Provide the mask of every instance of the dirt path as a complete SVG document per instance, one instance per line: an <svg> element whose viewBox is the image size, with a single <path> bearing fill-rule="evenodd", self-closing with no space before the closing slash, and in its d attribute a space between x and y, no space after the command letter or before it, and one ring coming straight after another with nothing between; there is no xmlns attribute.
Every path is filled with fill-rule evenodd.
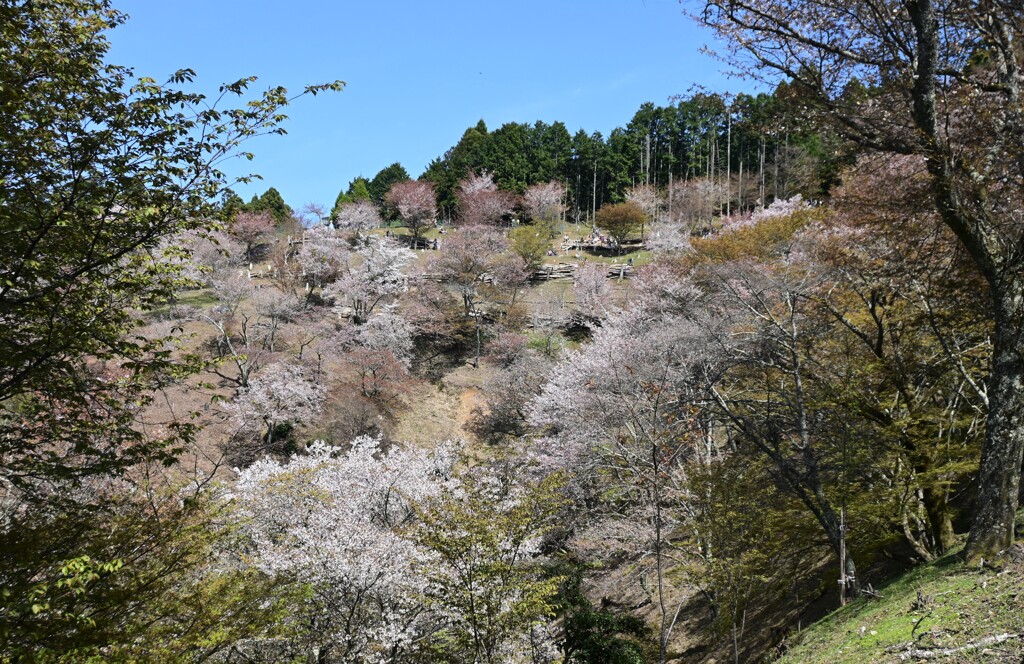
<svg viewBox="0 0 1024 664"><path fill-rule="evenodd" d="M472 431L473 411L485 403L481 388L490 371L483 367L476 369L468 366L456 370L449 374L438 384L425 383L413 390L406 400L409 407L401 414L392 436L397 440L428 447L449 439L461 439L473 447L478 441Z"/></svg>
<svg viewBox="0 0 1024 664"><path fill-rule="evenodd" d="M410 443L417 446L432 447L442 441L461 437L458 427L457 415L459 408L458 395L452 391L445 389L443 385L424 383L407 396L406 401L409 407L401 413L393 434L395 440Z"/></svg>
<svg viewBox="0 0 1024 664"><path fill-rule="evenodd" d="M475 436L472 432L472 423L475 418L474 410L479 407L483 409L484 403L484 396L479 388L470 387L463 389L459 396L459 405L456 415L456 421L459 428L469 440L471 436L475 440Z"/></svg>

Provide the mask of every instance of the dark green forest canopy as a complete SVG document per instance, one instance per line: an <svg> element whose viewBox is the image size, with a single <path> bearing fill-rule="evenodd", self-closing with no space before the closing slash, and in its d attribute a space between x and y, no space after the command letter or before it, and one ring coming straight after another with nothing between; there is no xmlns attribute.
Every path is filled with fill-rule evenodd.
<svg viewBox="0 0 1024 664"><path fill-rule="evenodd" d="M570 217L589 217L605 203L621 202L627 189L644 183L663 188L674 182L701 177L746 177L748 186L757 185L757 194L745 202L750 206L799 193L806 198L819 198L834 181L839 168L850 160L837 137L827 128L808 122L791 88L784 84L771 93L731 95L701 93L676 99L664 107L646 101L624 127L614 128L607 137L581 129L571 135L563 122L507 123L491 132L483 120L468 128L456 144L429 164L420 177L435 184L442 216L454 216L456 185L470 173L490 172L501 189L520 194L531 185L555 180L565 185Z"/></svg>

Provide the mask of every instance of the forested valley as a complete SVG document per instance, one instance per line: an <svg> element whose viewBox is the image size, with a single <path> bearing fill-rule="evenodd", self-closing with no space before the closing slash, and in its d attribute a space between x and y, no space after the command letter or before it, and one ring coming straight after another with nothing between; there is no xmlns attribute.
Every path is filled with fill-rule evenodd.
<svg viewBox="0 0 1024 664"><path fill-rule="evenodd" d="M218 100L191 91L191 69L159 83L107 62L107 33L126 19L105 0L0 1L0 234L0 662L490 662L573 663L809 661L1019 661L1024 651L1024 548L1017 542L1024 448L1024 101L1024 11L1015 3L763 0L683 4L730 45L722 57L746 75L772 83L757 95L696 90L639 110L606 136L543 122L472 126L414 178L400 163L342 183L332 208L284 199L273 185L247 202L221 168L258 136L281 133L287 106L300 97L341 92L341 81L253 94L251 78L224 85Z"/></svg>

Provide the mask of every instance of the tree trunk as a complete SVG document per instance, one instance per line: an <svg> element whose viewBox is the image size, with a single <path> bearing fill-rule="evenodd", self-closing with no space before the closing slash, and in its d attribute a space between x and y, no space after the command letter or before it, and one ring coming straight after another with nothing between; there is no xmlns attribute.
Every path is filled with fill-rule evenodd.
<svg viewBox="0 0 1024 664"><path fill-rule="evenodd" d="M481 344L480 315L478 314L475 320L476 348L476 353L473 367L478 368L481 354Z"/></svg>
<svg viewBox="0 0 1024 664"><path fill-rule="evenodd" d="M732 135L732 106L730 101L730 105L727 111L727 128L726 165L726 216L731 218L732 209L731 170L732 164L731 157Z"/></svg>
<svg viewBox="0 0 1024 664"><path fill-rule="evenodd" d="M847 545L848 540L845 519L840 519L826 495L819 479L816 462L812 454L805 455L804 471L800 472L777 451L762 443L757 444L776 465L783 479L792 490L800 502L806 506L820 525L841 567L842 579L844 583L843 597L857 597L860 593L860 584L856 574L856 565Z"/></svg>
<svg viewBox="0 0 1024 664"><path fill-rule="evenodd" d="M1024 463L1024 347L1021 342L1024 331L1024 279L1013 279L992 291L996 306L992 356L988 390L990 407L977 481L978 485L975 509L965 556L969 563L977 563L984 559L991 560L1010 547L1014 540L1014 526L1019 497L1021 468Z"/></svg>
<svg viewBox="0 0 1024 664"><path fill-rule="evenodd" d="M955 543L955 534L953 529L951 513L949 506L947 490L943 487L923 487L922 492L922 502L928 517L928 526L933 542L934 554L941 555L950 549Z"/></svg>
<svg viewBox="0 0 1024 664"><path fill-rule="evenodd" d="M995 558L1013 543L1015 514L1018 506L1021 468L1024 461L1024 358L1021 344L1024 327L1024 280L1018 246L1019 238L1005 235L1004 224L993 223L992 209L977 210L971 203L986 200L984 184L964 191L956 176L970 175L962 181L976 182L975 173L963 173L963 163L941 142L937 128L936 110L939 39L935 5L931 0L917 0L906 5L918 39L918 52L912 96L915 125L924 137L928 171L932 177L936 203L943 220L958 237L989 282L994 314L993 349L988 384L989 410L977 481L978 489L970 534L965 554L969 563ZM1014 68L1004 69L1010 75L1004 82L1013 102L1020 98Z"/></svg>
<svg viewBox="0 0 1024 664"><path fill-rule="evenodd" d="M830 504L821 493L817 498L817 511L813 510L820 523L841 566L841 571L843 586L841 593L844 600L850 598L860 596L860 583L857 575L856 566L847 543L845 516L842 520L833 510Z"/></svg>

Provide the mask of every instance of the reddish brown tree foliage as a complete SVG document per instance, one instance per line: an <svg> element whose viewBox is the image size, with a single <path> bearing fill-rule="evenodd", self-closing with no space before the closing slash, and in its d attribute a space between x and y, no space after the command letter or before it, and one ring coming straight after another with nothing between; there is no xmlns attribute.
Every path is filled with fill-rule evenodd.
<svg viewBox="0 0 1024 664"><path fill-rule="evenodd" d="M436 203L434 185L426 181L408 181L396 183L386 195L387 203L394 206L406 227L409 228L414 238L418 238L423 228L434 223L436 218Z"/></svg>
<svg viewBox="0 0 1024 664"><path fill-rule="evenodd" d="M269 211L255 213L251 212L243 212L237 215L231 223L229 229L229 233L245 246L245 256L247 261L252 261L256 259L260 248L272 238L275 230L275 222Z"/></svg>
<svg viewBox="0 0 1024 664"><path fill-rule="evenodd" d="M618 204L606 205L597 211L596 220L598 227L607 232L609 236L620 243L635 231L639 230L647 219L647 215L640 206L632 202Z"/></svg>
<svg viewBox="0 0 1024 664"><path fill-rule="evenodd" d="M484 225L500 225L511 212L515 203L513 194L498 189L494 182L491 174L486 171L480 175L471 175L466 179L460 182L458 192L459 221L465 226Z"/></svg>

